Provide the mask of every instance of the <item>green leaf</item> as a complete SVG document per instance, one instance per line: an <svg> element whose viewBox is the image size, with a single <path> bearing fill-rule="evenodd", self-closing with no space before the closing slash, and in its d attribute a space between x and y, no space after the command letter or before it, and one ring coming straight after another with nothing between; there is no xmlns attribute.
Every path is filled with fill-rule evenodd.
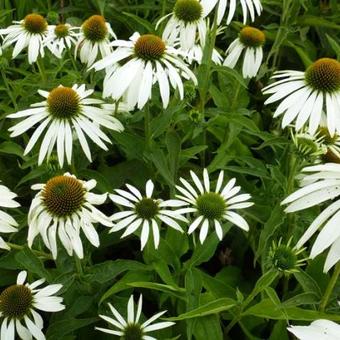
<svg viewBox="0 0 340 340"><path fill-rule="evenodd" d="M25 248L16 254L15 257L16 261L22 265L24 270L25 269L31 273L37 274L40 278L46 278L47 282L51 282L51 276L50 272L46 270L44 266L42 261L27 247L25 247Z"/></svg>
<svg viewBox="0 0 340 340"><path fill-rule="evenodd" d="M138 271L139 270L143 271L143 270L147 271L151 269L150 267L142 263L136 261L128 260L117 260L115 261L107 261L93 266L89 268L88 273L84 276L88 282L94 282L105 283L114 279L118 275L126 271L134 270Z"/></svg>
<svg viewBox="0 0 340 340"><path fill-rule="evenodd" d="M150 282L132 282L127 284L128 285L133 287L144 288L163 292L172 295L177 298L185 301L185 289L168 285Z"/></svg>
<svg viewBox="0 0 340 340"><path fill-rule="evenodd" d="M23 148L19 145L15 143L10 141L7 141L0 144L0 153L2 153L14 155L24 159L23 152L24 154L24 152Z"/></svg>
<svg viewBox="0 0 340 340"><path fill-rule="evenodd" d="M228 298L222 298L210 302L203 305L195 309L185 313L179 315L179 316L175 317L167 318L168 321L177 321L194 318L202 317L208 315L217 314L221 312L226 311L232 308L236 305L236 301L232 299Z"/></svg>
<svg viewBox="0 0 340 340"><path fill-rule="evenodd" d="M285 320L288 318L290 320L313 321L317 319L325 319L335 321L340 321L340 314L332 314L322 313L318 311L312 310L303 309L298 307L289 307L285 308L281 303L280 309L269 299L264 299L259 303L251 307L241 314L244 316L248 316L250 315L266 319Z"/></svg>

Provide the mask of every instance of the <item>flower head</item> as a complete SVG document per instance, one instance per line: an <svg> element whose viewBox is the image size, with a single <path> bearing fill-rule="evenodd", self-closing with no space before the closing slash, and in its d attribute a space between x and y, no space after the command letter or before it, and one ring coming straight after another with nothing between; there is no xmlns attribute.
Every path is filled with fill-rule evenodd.
<svg viewBox="0 0 340 340"><path fill-rule="evenodd" d="M20 204L14 200L18 196L9 190L6 186L0 184L0 207L7 208L15 208L20 206ZM2 210L0 210L0 233L10 233L17 232L17 228L18 224L10 215ZM9 250L10 248L6 243L0 235L0 249L5 249Z"/></svg>
<svg viewBox="0 0 340 340"><path fill-rule="evenodd" d="M265 104L269 104L283 99L275 111L274 118L283 114L282 127L284 128L296 120L295 127L298 132L309 120L309 134L315 134L317 130L322 124L322 116L324 110L326 117L326 125L329 131L329 134L333 137L336 132L340 135L340 118L338 114L340 107L340 62L334 59L327 58L323 58L318 60L308 68L305 72L297 71L281 71L276 73L273 78L278 79L283 78L263 89L263 93L272 95L266 100Z"/></svg>
<svg viewBox="0 0 340 340"><path fill-rule="evenodd" d="M285 274L289 274L298 271L298 268L304 265L306 259L299 259L299 255L305 250L305 248L299 249L291 246L292 238L290 238L287 244L282 243L282 238L277 242L273 241L272 245L269 251L267 264L270 269L273 268L276 270Z"/></svg>
<svg viewBox="0 0 340 340"><path fill-rule="evenodd" d="M164 29L162 38L172 46L178 38L181 49L186 50L192 48L195 44L197 35L198 37L198 41L201 45L205 45L205 39L207 31L207 27L205 19L203 17L203 8L199 0L177 0L174 6L171 16ZM156 27L164 20L170 16L168 15L159 20Z"/></svg>
<svg viewBox="0 0 340 340"><path fill-rule="evenodd" d="M107 198L106 194L99 195L90 192L96 185L96 180L91 180L86 182L78 179L66 172L64 175L51 178L47 183L34 185L31 189L39 190L32 202L28 216L29 233L28 231L28 245L31 247L36 236L40 233L47 248L51 251L54 258L57 258L57 233L62 244L70 256L75 252L79 258L83 258L83 248L80 236L80 230L82 230L88 240L96 247L100 245L99 237L93 224L100 223L108 227L112 226L111 220L94 206L103 204Z"/></svg>
<svg viewBox="0 0 340 340"><path fill-rule="evenodd" d="M237 5L241 5L243 17L243 24L246 24L247 20L248 14L249 13L252 23L255 19L255 14L260 15L262 11L262 6L260 0L226 0L200 0L204 10L204 16L206 16L217 6L217 23L220 24L228 7L227 25L229 25L232 20L234 16L236 11Z"/></svg>
<svg viewBox="0 0 340 340"><path fill-rule="evenodd" d="M128 191L119 189L115 189L116 194L110 194L109 196L112 201L129 209L116 213L111 217L112 221L119 221L110 231L115 232L127 228L121 237L125 237L135 232L138 228L142 227L141 236L141 249L143 249L149 237L150 229L152 230L155 248L158 248L160 239L159 224L162 222L176 230L183 232L182 227L175 221L177 220L187 222L187 220L180 214L175 211L168 209L170 207L178 207L182 202L175 200L171 200L161 201L163 200L153 198L154 184L150 179L146 184L146 194L143 196L138 189L131 185L126 184Z"/></svg>
<svg viewBox="0 0 340 340"><path fill-rule="evenodd" d="M28 60L30 64L31 64L37 61L38 56L44 57L44 49L45 41L47 37L48 33L48 25L46 20L41 15L37 14L28 14L23 20L19 21L13 21L14 25L8 26L10 27L4 29L0 29L0 35L6 35L3 44L2 48L7 48L14 45L12 56L14 59L20 54L23 49L28 48Z"/></svg>
<svg viewBox="0 0 340 340"><path fill-rule="evenodd" d="M63 52L66 48L70 50L72 46L76 44L79 33L78 34L79 28L77 27L73 27L68 24L59 24L57 25L52 25L48 26L49 32L48 36L45 42L46 45L49 49L56 57L61 58Z"/></svg>
<svg viewBox="0 0 340 340"><path fill-rule="evenodd" d="M134 305L133 295L131 295L128 302L127 311L127 320L125 320L117 310L110 304L109 305L111 311L115 319L112 318L105 315L99 315L102 319L106 321L112 326L117 330L115 330L104 328L96 327L96 329L105 333L115 335L120 337L126 340L156 340L155 338L148 335L148 333L153 331L162 329L170 327L176 323L172 322L164 322L152 323L167 312L165 311L159 312L143 323L140 322L141 315L142 311L142 295L140 295L136 311Z"/></svg>
<svg viewBox="0 0 340 340"><path fill-rule="evenodd" d="M136 33L127 41L116 40L111 44L118 48L111 54L91 66L97 70L106 69L106 75L104 81L103 97L110 96L117 101L123 98L130 108L137 106L141 110L151 97L153 84L158 83L164 108L168 106L170 95L170 85L179 91L180 98L183 99L184 95L184 88L181 76L186 79L190 79L197 85L196 77L179 56L180 52L174 48L169 46L158 36L151 34L140 35Z"/></svg>
<svg viewBox="0 0 340 340"><path fill-rule="evenodd" d="M37 288L46 281L44 279L38 280L31 284L25 283L27 275L27 271L21 271L18 275L16 284L8 287L1 292L0 297L0 318L2 319L1 332L1 338L8 340L14 340L16 331L20 339L33 339L42 340L46 338L42 332L43 324L43 320L39 313L37 313L36 309L47 312L57 312L62 310L66 307L62 303L63 299L54 295L62 288L62 284L55 284L49 285L43 288Z"/></svg>
<svg viewBox="0 0 340 340"><path fill-rule="evenodd" d="M306 326L289 326L287 329L293 334L300 340L309 340L313 339L328 340L333 340L340 339L340 325L332 321L320 319L319 320L313 321L310 325Z"/></svg>
<svg viewBox="0 0 340 340"><path fill-rule="evenodd" d="M108 55L113 51L110 45L110 39L111 37L115 39L117 38L111 27L111 25L107 22L106 22L104 17L99 15L93 15L83 22L80 33L79 38L76 45L76 55L79 48L80 59L82 63L86 63L88 67L92 65L98 57L98 53L100 52L102 58Z"/></svg>
<svg viewBox="0 0 340 340"><path fill-rule="evenodd" d="M223 237L223 232L221 224L222 220L227 220L244 230L249 231L249 226L245 219L234 211L252 206L254 203L247 201L252 197L248 194L238 194L241 189L239 186L235 186L236 178L231 179L224 187L223 184L224 172L220 171L215 190L212 192L208 172L205 168L203 174L203 186L195 173L190 171L192 179L196 187L195 189L189 182L182 178L180 180L183 186L175 186L182 195L176 195L178 199L182 201L182 206L189 206L178 210L179 213L193 213L195 217L189 228L188 233L191 234L201 225L201 228L199 237L202 244L206 238L208 233L209 225L214 225L216 233L221 241Z"/></svg>
<svg viewBox="0 0 340 340"><path fill-rule="evenodd" d="M238 38L233 41L226 52L227 56L223 64L231 68L234 68L241 55L242 51L245 50L242 72L244 78L250 78L256 76L261 65L263 57L263 46L265 42L265 36L263 32L257 28L246 26L241 31Z"/></svg>
<svg viewBox="0 0 340 340"><path fill-rule="evenodd" d="M311 250L310 258L314 258L326 249L330 248L324 267L325 273L336 264L340 259L340 227L340 199L334 200L334 199L340 196L340 164L328 163L329 164L317 165L309 167L302 170L306 174L301 181L302 188L298 190L286 198L281 204L288 204L285 212L290 213L306 209L310 207L318 205L329 200L333 201L313 222L305 232L298 242L296 247L299 249L322 227L322 229L317 237Z"/></svg>
<svg viewBox="0 0 340 340"><path fill-rule="evenodd" d="M87 136L102 149L108 150L104 142L111 143L111 141L106 134L99 127L104 126L109 129L117 131L121 131L124 129L121 123L113 117L110 111L95 106L104 102L98 99L88 98L95 90L85 90L85 85L74 85L72 88L60 86L54 89L50 92L39 90L39 94L46 98L46 100L32 105L32 108L8 115L9 118L27 118L9 129L12 132L10 137L15 137L25 132L38 123L41 123L36 129L27 145L24 153L26 154L30 152L44 131L46 132L41 145L39 155L38 164L42 163L46 156L49 158L56 143L59 163L62 168L66 154L67 163L71 164L72 158L73 141L74 137L73 132L74 130L77 137L85 154L90 161L92 161L90 149L85 136Z"/></svg>

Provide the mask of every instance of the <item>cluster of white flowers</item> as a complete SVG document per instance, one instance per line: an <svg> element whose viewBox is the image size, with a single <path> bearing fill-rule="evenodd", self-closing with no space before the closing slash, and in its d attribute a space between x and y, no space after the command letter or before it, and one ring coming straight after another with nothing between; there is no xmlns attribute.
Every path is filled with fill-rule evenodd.
<svg viewBox="0 0 340 340"><path fill-rule="evenodd" d="M105 71L102 98L110 97L115 103L115 109L103 100L90 97L95 91L77 83L71 87L61 85L48 91L38 90L44 100L33 104L27 109L8 115L12 119L25 118L9 129L13 138L35 128L24 152L29 153L41 138L38 165L49 158L56 147L59 165L72 164L74 144L78 141L87 159L92 162L89 140L105 151L112 140L103 130L122 132L125 127L112 113L137 109L142 110L152 97L154 84L158 85L162 106L168 108L172 90L177 92L180 99L184 99L184 82L191 81L197 86L197 79L191 67L195 63L202 63L209 33L222 31L220 25L226 12L226 24L230 25L239 4L242 11L244 26L249 18L253 22L263 9L259 0L176 0L173 11L158 21L156 29L162 30L162 35L134 33L128 41L119 39L103 16L94 15L84 21L81 27L73 27L67 23L49 25L44 17L38 14L30 14L20 21L14 21L12 26L0 30L0 35L4 37L2 50L13 46L12 58L15 58L27 48L28 64L39 62L47 49L58 58L62 58L66 51L72 51L89 70ZM123 231L121 238L134 234L140 237L142 251L151 236L156 249L161 241L162 225L190 235L199 229L199 240L202 245L213 227L219 241L223 239L226 221L245 231L249 230L248 222L236 211L253 206L250 194L240 194L241 188L234 177L224 184L224 171L220 172L213 190L207 169L203 169L203 182L190 170L191 182L180 177L176 198L167 199L155 198L153 181L147 181L144 194L131 184L126 184L127 190L115 189L112 193L96 194L90 191L96 187L96 180L83 181L68 173L32 187L38 191L31 204L28 216L28 246L32 246L35 239L39 234L55 260L58 255L58 240L70 256L84 257L82 233L93 246L99 247L100 240L95 224L102 224L113 232ZM273 77L276 81L263 89L263 93L270 95L265 104L280 102L273 117L283 116L282 127L290 126L295 120L295 129L308 134L320 142L321 129L326 129L329 136L327 146L336 156L340 155L340 64L336 59L323 58L310 65L306 71L279 71ZM281 204L287 204L286 213L294 212L317 205L329 200L334 200L313 222L298 242L296 248L300 248L322 227L311 250L311 259L330 248L324 267L325 273L340 261L340 199L334 199L340 196L340 165L332 163L308 167L303 170L302 188L285 199ZM43 320L35 309L54 312L64 309L61 298L53 296L63 287L57 284L38 289L44 280L25 285L26 272L20 272L16 284L5 289L0 296L1 339L15 340L16 332L21 339L46 339L42 332ZM214 63L235 69L243 53L242 75L245 79L258 75L262 63L265 34L258 28L245 25L225 52L225 59L214 46L210 56ZM135 312L133 296L128 301L127 322L111 303L109 307L115 319L104 315L99 316L117 329L96 328L101 331L128 339L155 339L145 333L171 326L172 322L152 323L165 312L158 313L141 324L142 296ZM309 326L292 326L289 330L304 340L315 334L339 334L338 325L320 319ZM0 207L15 208L20 205L13 199L17 196L4 185L0 185ZM0 210L0 233L17 232L17 222L7 213ZM96 207L103 204L108 197L122 209L109 217ZM0 248L9 250L11 246L0 237ZM215 8L215 16L211 26L208 15Z"/></svg>

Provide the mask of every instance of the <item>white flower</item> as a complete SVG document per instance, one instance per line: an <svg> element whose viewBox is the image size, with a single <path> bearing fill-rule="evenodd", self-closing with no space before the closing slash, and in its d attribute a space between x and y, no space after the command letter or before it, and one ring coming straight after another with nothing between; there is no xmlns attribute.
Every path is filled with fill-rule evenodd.
<svg viewBox="0 0 340 340"><path fill-rule="evenodd" d="M2 291L0 298L0 318L3 319L1 327L1 333L0 338L4 340L16 340L16 332L20 339L28 340L33 338L39 340L45 340L45 336L42 332L43 324L43 319L36 310L55 313L66 308L62 303L63 299L54 295L62 288L62 284L55 284L49 285L43 288L37 288L46 281L42 279L36 281L31 284L25 283L27 275L27 271L21 271L18 275L16 284L9 287Z"/></svg>
<svg viewBox="0 0 340 340"><path fill-rule="evenodd" d="M109 23L105 21L105 18L99 15L94 15L84 21L82 25L78 41L76 45L75 54L77 55L78 48L80 55L80 59L82 63L86 63L88 67L92 65L96 60L99 52L102 58L112 53L112 49L109 40L112 36L115 40L117 38L111 27Z"/></svg>
<svg viewBox="0 0 340 340"><path fill-rule="evenodd" d="M59 163L62 168L64 163L65 153L67 162L70 164L72 159L73 139L74 139L73 133L74 131L87 158L92 161L90 149L87 141L85 135L89 137L94 143L104 150L109 150L104 142L111 143L109 137L101 130L101 126L117 131L121 131L124 129L121 123L117 119L112 116L111 112L95 106L104 102L98 99L88 98L95 90L85 90L85 85L74 85L72 88L60 86L49 92L38 90L39 94L47 99L43 101L32 105L32 108L8 115L9 118L17 118L28 117L9 129L12 138L20 135L39 123L30 140L25 149L24 155L30 152L44 131L46 132L41 144L38 161L39 166L46 157L49 158L56 143Z"/></svg>
<svg viewBox="0 0 340 340"><path fill-rule="evenodd" d="M262 63L263 55L263 49L262 47L265 42L265 36L263 32L253 27L248 26L243 28L240 32L239 37L233 41L226 52L227 57L222 65L232 68L234 68L242 53L245 49L242 72L244 78L251 78L256 76L260 67Z"/></svg>
<svg viewBox="0 0 340 340"><path fill-rule="evenodd" d="M15 208L21 205L14 200L18 195L12 192L4 185L0 185L0 207L7 208ZM0 210L0 233L10 233L17 232L17 228L18 224L10 215L2 210ZM0 235L0 249L4 249L9 250L10 248L6 243Z"/></svg>
<svg viewBox="0 0 340 340"><path fill-rule="evenodd" d="M72 45L76 44L79 33L78 34L79 28L77 27L73 27L68 24L59 24L57 25L52 25L48 26L48 32L49 30L48 36L44 43L48 48L56 57L61 58L63 52L66 48L71 50Z"/></svg>
<svg viewBox="0 0 340 340"><path fill-rule="evenodd" d="M323 58L318 60L308 68L305 72L297 71L279 71L272 78L282 79L270 85L263 89L263 94L271 94L264 104L269 104L284 99L275 111L274 118L283 114L282 127L286 127L296 119L295 129L300 130L309 121L309 132L313 135L321 124L322 112L325 112L327 119L327 127L331 136L334 136L335 132L340 133L340 117L338 113L340 110L340 64L337 60L328 58Z"/></svg>
<svg viewBox="0 0 340 340"><path fill-rule="evenodd" d="M184 60L191 64L196 61L198 64L201 64L203 57L203 52L204 48L200 45L199 44L195 44L194 46L189 49L184 51L183 56ZM218 51L214 48L212 54L211 60L217 65L221 65L223 60L223 58Z"/></svg>
<svg viewBox="0 0 340 340"><path fill-rule="evenodd" d="M156 29L161 22L171 16L165 27L161 38L170 45L173 45L178 38L181 49L186 50L191 48L194 46L197 35L200 44L204 45L207 32L207 25L205 19L203 19L203 8L201 4L198 0L177 0L174 6L173 12L160 19L156 25Z"/></svg>
<svg viewBox="0 0 340 340"><path fill-rule="evenodd" d="M0 29L0 35L6 35L2 47L6 48L14 45L12 56L15 59L21 51L27 47L28 47L28 60L30 64L36 62L39 55L44 58L44 42L47 36L48 32L48 26L46 21L41 15L35 14L28 14L23 20L19 21L13 21L14 25L8 26L10 27L4 29Z"/></svg>
<svg viewBox="0 0 340 340"><path fill-rule="evenodd" d="M294 334L299 340L340 340L340 325L332 321L320 319L315 321L314 321L308 326L291 326L287 328L290 332Z"/></svg>
<svg viewBox="0 0 340 340"><path fill-rule="evenodd" d="M196 217L189 227L188 234L192 233L200 226L201 228L199 237L202 245L207 236L210 223L215 227L215 232L221 241L223 237L223 232L221 224L222 220L227 220L236 225L245 231L249 231L249 226L245 219L233 210L248 208L254 204L248 201L251 197L249 194L243 194L237 195L242 188L239 186L235 186L236 178L231 179L223 188L224 171L221 171L218 178L215 191L211 191L210 181L207 169L203 170L203 186L195 173L190 171L191 177L195 184L196 188L183 178L179 178L183 186L175 186L181 194L175 196L181 200L183 206L190 206L178 210L177 213L193 213Z"/></svg>
<svg viewBox="0 0 340 340"><path fill-rule="evenodd" d="M183 232L182 228L175 220L187 222L187 219L175 211L167 209L169 207L177 207L182 205L181 201L175 200L169 200L163 201L152 197L154 188L154 183L150 179L146 184L146 194L144 197L138 189L131 185L127 184L126 185L129 191L119 189L115 189L116 194L110 194L109 196L112 201L117 204L128 208L127 210L120 212L114 214L111 218L112 221L119 221L111 230L111 232L115 232L127 228L121 237L125 237L135 232L140 227L142 227L141 236L141 249L143 249L149 238L150 228L152 230L155 248L158 248L160 238L159 227L159 223L163 222L174 229Z"/></svg>
<svg viewBox="0 0 340 340"><path fill-rule="evenodd" d="M131 107L137 106L141 110L151 97L152 91L152 87L155 83L159 83L160 93L164 108L168 107L170 96L170 86L178 90L181 100L184 96L184 88L181 76L186 79L190 79L197 85L196 77L179 56L181 52L172 47L166 45L160 37L150 34L142 35L135 33L128 41L116 40L111 44L118 47L113 53L91 66L97 70L106 69L106 75L104 80L103 93L103 97L111 96L115 100L119 100L123 97L124 101ZM123 66L118 64L124 60Z"/></svg>
<svg viewBox="0 0 340 340"><path fill-rule="evenodd" d="M237 5L240 4L242 9L243 17L243 22L245 25L247 21L248 11L252 22L255 20L255 16L261 14L262 10L262 6L260 0L205 0L201 0L201 3L204 9L204 16L206 16L217 6L217 24L220 24L226 11L228 6L227 26L229 25L233 18L235 14Z"/></svg>
<svg viewBox="0 0 340 340"><path fill-rule="evenodd" d="M305 168L302 171L309 174L304 176L301 182L302 188L293 193L284 200L281 204L289 204L285 211L288 213L299 211L322 203L340 196L340 164L330 163L322 165L317 165ZM311 250L310 258L314 258L328 248L330 248L324 267L324 272L328 272L340 259L340 199L332 202L312 223L297 243L297 248L302 247L322 226L322 229L317 237Z"/></svg>
<svg viewBox="0 0 340 340"><path fill-rule="evenodd" d="M82 181L66 172L64 175L51 178L46 184L37 184L32 186L32 190L39 190L31 204L28 215L28 245L31 247L36 236L40 234L47 248L52 252L53 258L57 258L57 234L62 244L71 257L74 251L79 258L83 258L83 248L80 236L81 229L86 237L94 247L98 247L100 243L98 234L93 224L98 223L108 227L112 226L111 220L94 206L104 204L108 194L95 194L90 192L96 185L96 180Z"/></svg>
<svg viewBox="0 0 340 340"><path fill-rule="evenodd" d="M147 333L158 330L170 327L176 323L172 322L164 322L152 323L167 312L165 311L159 312L144 322L140 324L140 319L142 311L142 296L141 294L138 303L136 311L134 305L133 295L131 295L128 302L127 309L127 321L122 316L110 303L108 304L114 318L104 315L98 315L104 320L106 321L117 330L96 327L96 329L105 333L115 335L120 337L126 340L158 340L151 336L147 335Z"/></svg>

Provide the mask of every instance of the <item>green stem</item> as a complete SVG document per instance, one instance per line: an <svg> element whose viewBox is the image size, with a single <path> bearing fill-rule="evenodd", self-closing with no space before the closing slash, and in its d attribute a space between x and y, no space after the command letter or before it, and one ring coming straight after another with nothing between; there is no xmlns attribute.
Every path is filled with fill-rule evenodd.
<svg viewBox="0 0 340 340"><path fill-rule="evenodd" d="M74 255L75 265L77 270L77 274L78 273L80 277L83 276L83 269L81 261L81 259L79 259L77 255Z"/></svg>
<svg viewBox="0 0 340 340"><path fill-rule="evenodd" d="M43 83L46 83L47 80L46 75L45 69L41 58L39 57L37 60L37 64Z"/></svg>
<svg viewBox="0 0 340 340"><path fill-rule="evenodd" d="M1 70L1 75L3 79L5 87L6 87L6 91L12 102L15 109L16 110L18 110L18 108L14 97L9 85L8 80L6 74L2 68Z"/></svg>
<svg viewBox="0 0 340 340"><path fill-rule="evenodd" d="M31 250L34 254L38 256L45 257L46 259L53 260L53 257L51 255L44 252L32 249ZM8 242L6 242L8 246L12 249L18 250L22 250L26 247L24 246Z"/></svg>
<svg viewBox="0 0 340 340"><path fill-rule="evenodd" d="M227 326L224 331L224 333L226 336L235 325L236 324L237 324L240 319L240 317L239 316L235 316Z"/></svg>
<svg viewBox="0 0 340 340"><path fill-rule="evenodd" d="M238 81L237 83L237 88L236 86L235 92L231 105L231 111L234 111L236 108L237 103L241 87L241 85Z"/></svg>
<svg viewBox="0 0 340 340"><path fill-rule="evenodd" d="M147 103L144 108L144 125L145 141L146 149L149 150L151 146L151 139L150 120L150 115L149 104Z"/></svg>
<svg viewBox="0 0 340 340"><path fill-rule="evenodd" d="M78 70L75 60L74 56L72 54L70 49L68 48L67 47L68 54L72 64L75 71L78 72Z"/></svg>
<svg viewBox="0 0 340 340"><path fill-rule="evenodd" d="M161 16L160 16L161 18L165 16L166 12L166 6L167 0L163 0L162 5L161 12Z"/></svg>
<svg viewBox="0 0 340 340"><path fill-rule="evenodd" d="M320 311L323 312L324 312L326 308L333 291L339 277L340 273L340 262L338 262L335 268L332 276L329 282L325 292L321 300L320 305Z"/></svg>

